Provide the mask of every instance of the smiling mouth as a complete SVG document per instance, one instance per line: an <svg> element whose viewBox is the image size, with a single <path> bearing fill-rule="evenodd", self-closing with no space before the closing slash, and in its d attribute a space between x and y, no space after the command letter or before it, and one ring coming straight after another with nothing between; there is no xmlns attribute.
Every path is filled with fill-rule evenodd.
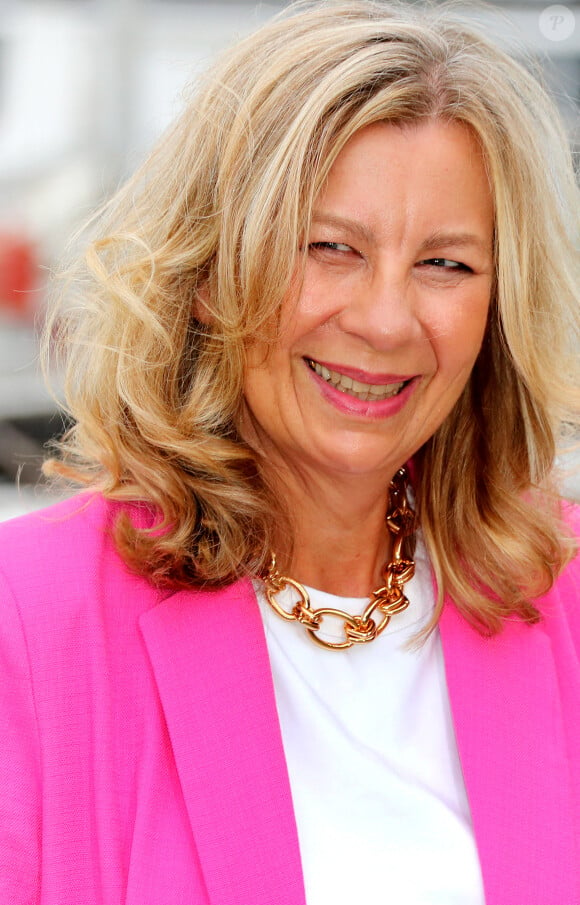
<svg viewBox="0 0 580 905"><path fill-rule="evenodd" d="M398 395L411 380L405 380L395 383L379 385L364 383L356 380L337 371L331 370L311 359L305 358L307 365L320 377L339 391L364 401L381 401Z"/></svg>

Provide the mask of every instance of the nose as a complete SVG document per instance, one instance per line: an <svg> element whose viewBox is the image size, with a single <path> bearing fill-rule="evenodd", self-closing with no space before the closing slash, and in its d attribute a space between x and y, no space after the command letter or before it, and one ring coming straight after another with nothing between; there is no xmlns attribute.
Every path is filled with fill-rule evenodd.
<svg viewBox="0 0 580 905"><path fill-rule="evenodd" d="M352 290L340 312L338 319L341 330L362 339L377 351L391 351L412 344L425 338L419 314L415 289L413 282L404 268L391 264L375 269L367 279L360 282Z"/></svg>

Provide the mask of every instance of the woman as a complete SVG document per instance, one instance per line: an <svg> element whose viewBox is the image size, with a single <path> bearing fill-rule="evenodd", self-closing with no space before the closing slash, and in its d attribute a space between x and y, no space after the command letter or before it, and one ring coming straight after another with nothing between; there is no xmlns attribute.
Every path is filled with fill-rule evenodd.
<svg viewBox="0 0 580 905"><path fill-rule="evenodd" d="M53 315L67 359L69 405L76 422L51 470L85 484L85 493L51 510L2 526L2 778L0 782L0 900L12 903L249 903L489 903L580 903L580 622L574 510L561 500L554 465L555 446L578 419L577 192L566 144L551 103L526 70L445 13L364 1L293 8L223 56L146 165L102 213L73 297Z"/></svg>

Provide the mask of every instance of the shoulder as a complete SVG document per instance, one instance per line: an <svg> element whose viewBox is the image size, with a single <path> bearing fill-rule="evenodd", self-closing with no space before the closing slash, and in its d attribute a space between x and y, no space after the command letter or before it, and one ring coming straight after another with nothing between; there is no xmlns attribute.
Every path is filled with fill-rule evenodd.
<svg viewBox="0 0 580 905"><path fill-rule="evenodd" d="M61 619L76 618L96 605L114 607L115 601L123 599L127 610L132 604L145 609L159 600L159 593L142 577L130 573L116 551L113 539L114 524L124 505L106 500L98 493L84 493L38 511L0 524L0 607L3 611L11 603L16 606L24 622L41 626L47 621L56 626ZM143 518L144 509L136 504L128 507L136 518Z"/></svg>
<svg viewBox="0 0 580 905"><path fill-rule="evenodd" d="M580 657L580 551L577 551L575 556L565 567L555 581L550 591L537 602L543 617L543 625L550 635L553 645L560 649L569 649L576 660ZM564 514L565 520L570 529L570 533L580 547L580 506L569 502L565 507Z"/></svg>
<svg viewBox="0 0 580 905"><path fill-rule="evenodd" d="M111 505L99 494L82 493L34 512L0 523L0 565L5 566L15 561L19 563L24 559L31 560L31 545L39 545L34 548L34 559L39 563L49 559L58 550L61 559L69 556L70 550L69 544L77 549L96 540L99 534L106 529L109 522Z"/></svg>
<svg viewBox="0 0 580 905"><path fill-rule="evenodd" d="M580 604L580 562L580 505L570 502L566 502L563 513L565 523L569 528L570 537L576 543L576 554L562 571L554 585L556 592L570 596L571 602L575 599ZM574 611L579 607L572 607Z"/></svg>
<svg viewBox="0 0 580 905"><path fill-rule="evenodd" d="M0 564L4 565L15 557L19 560L23 557L31 559L31 545L39 544L34 550L34 560L41 563L55 555L59 561L75 560L79 551L101 545L109 537L117 516L123 508L136 513L149 511L145 504L123 504L108 500L98 493L84 492L31 513L0 523Z"/></svg>
<svg viewBox="0 0 580 905"><path fill-rule="evenodd" d="M565 500L563 506L563 514L564 520L570 527L574 535L580 540L580 504L571 500Z"/></svg>

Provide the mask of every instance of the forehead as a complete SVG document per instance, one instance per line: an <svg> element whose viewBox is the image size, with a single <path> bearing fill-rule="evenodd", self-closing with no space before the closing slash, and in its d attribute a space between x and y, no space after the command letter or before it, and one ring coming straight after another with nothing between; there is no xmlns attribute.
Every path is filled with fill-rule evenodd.
<svg viewBox="0 0 580 905"><path fill-rule="evenodd" d="M338 155L316 200L313 222L337 223L342 218L351 219L362 236L369 230L377 234L411 228L431 230L452 229L455 233L477 231L487 241L492 230L493 218L492 194L483 155L478 140L467 126L460 123L431 120L422 123L402 126L384 123L373 124L362 129L349 139Z"/></svg>

